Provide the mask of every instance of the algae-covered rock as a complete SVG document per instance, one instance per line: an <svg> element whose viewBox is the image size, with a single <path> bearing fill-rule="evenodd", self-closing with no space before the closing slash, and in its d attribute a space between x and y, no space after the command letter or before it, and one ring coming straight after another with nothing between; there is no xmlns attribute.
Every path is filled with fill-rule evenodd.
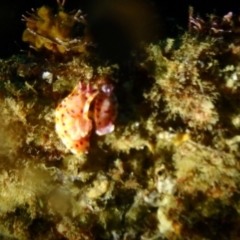
<svg viewBox="0 0 240 240"><path fill-rule="evenodd" d="M94 50L75 51L80 43L68 34L67 44L74 43L74 49L60 41L53 41L54 34L69 33L75 22L72 15L65 14L61 3L55 19L46 7L37 11L38 18L46 10L42 21L50 21L46 25L37 18L33 23L26 17L29 38L40 41L42 48L46 47L46 52L24 54L0 61L0 141L0 234L2 239L183 239L239 239L239 186L240 180L239 169L239 114L239 63L240 53L238 45L239 39L238 32L239 20L230 14L218 19L218 25L214 25L213 17L205 21L190 15L190 29L176 39L169 39L158 44L142 44L129 61L129 67L102 61ZM78 120L84 117L91 126L87 140L90 146L87 153L72 154L63 143L55 131L55 112L57 107L80 82L88 88L84 88L84 114L72 115ZM95 134L96 125L94 113L94 99L87 103L89 94L100 92L106 75L111 81L113 93L117 100L114 104L118 112L114 125L106 135ZM70 22L56 32L52 30L68 17ZM79 120L76 124L77 128L84 124ZM102 119L110 118L107 113ZM104 97L110 97L106 91ZM98 101L104 105L109 103ZM69 121L70 128L73 122Z"/></svg>

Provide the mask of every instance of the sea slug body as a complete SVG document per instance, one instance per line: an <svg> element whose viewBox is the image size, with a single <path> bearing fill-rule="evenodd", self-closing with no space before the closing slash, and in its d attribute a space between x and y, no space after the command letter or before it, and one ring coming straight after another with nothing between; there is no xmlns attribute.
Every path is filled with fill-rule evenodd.
<svg viewBox="0 0 240 240"><path fill-rule="evenodd" d="M77 154L84 152L88 152L89 144L89 136L92 129L92 121L88 116L91 103L94 99L98 93L97 91L92 89L89 85L85 86L80 82L77 87L75 87L71 94L64 99L58 106L55 112L55 129L58 135L64 144L72 153Z"/></svg>
<svg viewBox="0 0 240 240"><path fill-rule="evenodd" d="M113 89L112 85L103 84L105 85L102 85L100 95L99 93L95 100L94 113L95 126L96 130L95 129L96 134L101 136L112 132L115 128L114 123L117 113L117 102L115 97L112 93Z"/></svg>
<svg viewBox="0 0 240 240"><path fill-rule="evenodd" d="M73 90L57 107L55 113L55 130L61 140L68 150L75 154L87 153L89 148L89 139L94 125L96 134L101 136L110 133L114 130L114 122L117 115L117 102L113 94L113 86L110 84L103 84L98 87L93 88L91 85L85 85L80 82Z"/></svg>

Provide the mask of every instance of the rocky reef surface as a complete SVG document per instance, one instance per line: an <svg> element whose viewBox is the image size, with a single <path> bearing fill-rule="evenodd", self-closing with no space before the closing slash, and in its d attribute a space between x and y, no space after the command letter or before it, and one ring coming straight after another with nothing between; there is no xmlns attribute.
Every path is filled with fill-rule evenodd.
<svg viewBox="0 0 240 240"><path fill-rule="evenodd" d="M23 40L29 43L35 50L0 61L0 211L0 231L1 239L64 239L74 240L109 239L119 240L140 239L144 240L165 239L197 239L239 239L240 203L239 185L240 181L239 151L240 135L240 30L239 17L229 13L222 17L212 15L207 19L194 18L191 8L189 15L189 29L176 39L165 39L158 43L142 43L132 52L132 58L128 64L112 64L101 59L93 48L87 25L80 12L64 13L63 4L59 2L58 14L54 16L46 6L25 17L27 28L23 35ZM86 84L95 84L96 76L107 76L111 79L117 101L118 114L116 118L114 131L100 137L92 132L89 136L89 153L72 154L65 146L55 131L55 112L58 105L74 88L80 81ZM72 37L72 30L76 24L83 24L82 39ZM87 117L91 118L91 105Z"/></svg>

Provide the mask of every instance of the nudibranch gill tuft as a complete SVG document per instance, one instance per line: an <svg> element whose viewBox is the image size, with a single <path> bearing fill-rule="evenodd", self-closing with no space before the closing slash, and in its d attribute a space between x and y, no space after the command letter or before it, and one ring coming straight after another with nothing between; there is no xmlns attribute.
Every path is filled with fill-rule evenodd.
<svg viewBox="0 0 240 240"><path fill-rule="evenodd" d="M106 83L101 83L93 88L90 84L86 85L80 82L67 97L63 99L56 109L55 114L55 126L56 132L68 150L75 154L87 153L89 148L89 139L94 125L96 134L101 136L109 133L114 130L114 124L117 114L117 102L115 97L113 94L113 88L112 84Z"/></svg>

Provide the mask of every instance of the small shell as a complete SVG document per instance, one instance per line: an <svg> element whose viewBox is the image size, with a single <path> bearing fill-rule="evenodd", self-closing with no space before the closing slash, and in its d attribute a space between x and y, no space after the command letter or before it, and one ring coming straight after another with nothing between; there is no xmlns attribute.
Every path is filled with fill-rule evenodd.
<svg viewBox="0 0 240 240"><path fill-rule="evenodd" d="M91 103L94 99L98 93L98 92L94 90L88 85L85 88L80 82L77 87L73 90L71 94L64 99L58 106L55 113L55 121L56 123L55 128L57 133L61 139L63 143L72 153L77 154L88 151L89 145L89 136L92 129L92 122L88 116Z"/></svg>

